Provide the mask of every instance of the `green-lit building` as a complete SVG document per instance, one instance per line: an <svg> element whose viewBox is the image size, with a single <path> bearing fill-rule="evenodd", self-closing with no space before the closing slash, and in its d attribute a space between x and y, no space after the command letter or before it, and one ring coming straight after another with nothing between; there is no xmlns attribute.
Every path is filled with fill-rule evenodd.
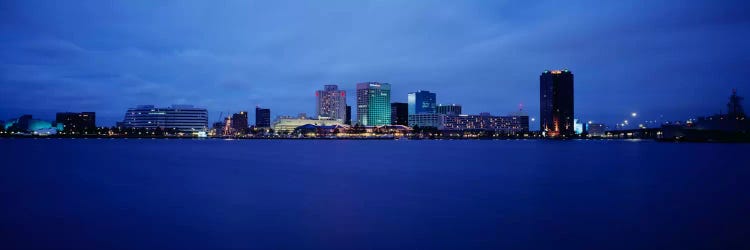
<svg viewBox="0 0 750 250"><path fill-rule="evenodd" d="M391 87L389 83L367 82L357 84L357 121L360 125L367 126L374 126L391 125L391 102L390 104Z"/></svg>

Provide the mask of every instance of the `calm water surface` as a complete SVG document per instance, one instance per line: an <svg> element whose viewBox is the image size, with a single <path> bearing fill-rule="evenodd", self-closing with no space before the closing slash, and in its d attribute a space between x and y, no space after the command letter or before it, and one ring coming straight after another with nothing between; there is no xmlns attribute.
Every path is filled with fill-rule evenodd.
<svg viewBox="0 0 750 250"><path fill-rule="evenodd" d="M58 248L75 249L515 249L750 249L750 144L683 144L636 141L365 141L219 140L1 139L0 144L0 249Z"/></svg>

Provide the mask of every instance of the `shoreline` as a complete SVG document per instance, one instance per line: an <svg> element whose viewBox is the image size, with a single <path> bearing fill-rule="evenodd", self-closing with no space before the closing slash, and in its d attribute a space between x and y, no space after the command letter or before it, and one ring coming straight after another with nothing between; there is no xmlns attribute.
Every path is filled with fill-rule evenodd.
<svg viewBox="0 0 750 250"><path fill-rule="evenodd" d="M468 141L483 140L528 140L551 141L605 140L615 140L619 141L630 140L634 140L651 141L665 143L730 143L728 144L743 143L750 143L750 140L739 138L735 140L675 140L652 138L635 138L601 137L579 138L567 138L563 139L555 138L525 137L485 137L469 138L447 137L420 138L418 137L322 137L317 138L307 137L204 137L182 136L100 136L96 135L86 136L73 136L33 135L3 135L0 139L81 139L85 140L92 139L122 139L120 140L135 139L186 140L411 140L415 141L426 140L464 140Z"/></svg>

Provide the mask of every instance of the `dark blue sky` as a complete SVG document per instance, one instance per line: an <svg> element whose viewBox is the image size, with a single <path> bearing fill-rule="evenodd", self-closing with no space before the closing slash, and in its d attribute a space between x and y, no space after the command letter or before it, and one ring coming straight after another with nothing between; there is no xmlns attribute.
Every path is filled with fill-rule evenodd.
<svg viewBox="0 0 750 250"><path fill-rule="evenodd" d="M125 109L140 104L192 104L208 108L213 122L221 112L252 110L256 104L271 108L273 117L281 114L314 113L314 91L326 84L338 84L349 92L349 105L354 104L353 93L356 82L371 81L387 82L393 84L393 101L406 101L406 93L422 89L437 92L438 103L461 103L466 113L508 114L522 102L532 117L538 117L538 76L544 69L569 68L576 76L576 115L582 119L615 123L635 111L643 118L681 119L719 112L724 106L732 88L750 97L750 85L746 77L750 62L750 4L744 1L319 1L123 1L0 1L0 120L26 113L52 120L56 111L96 111L101 125L112 125L123 117Z"/></svg>

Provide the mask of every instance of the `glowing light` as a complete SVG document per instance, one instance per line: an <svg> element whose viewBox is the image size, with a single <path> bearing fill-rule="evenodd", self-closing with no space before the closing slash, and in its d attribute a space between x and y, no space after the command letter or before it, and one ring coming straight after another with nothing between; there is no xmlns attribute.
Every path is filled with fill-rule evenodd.
<svg viewBox="0 0 750 250"><path fill-rule="evenodd" d="M632 117L636 117L637 115L636 111L635 113L634 111L631 115Z"/></svg>

